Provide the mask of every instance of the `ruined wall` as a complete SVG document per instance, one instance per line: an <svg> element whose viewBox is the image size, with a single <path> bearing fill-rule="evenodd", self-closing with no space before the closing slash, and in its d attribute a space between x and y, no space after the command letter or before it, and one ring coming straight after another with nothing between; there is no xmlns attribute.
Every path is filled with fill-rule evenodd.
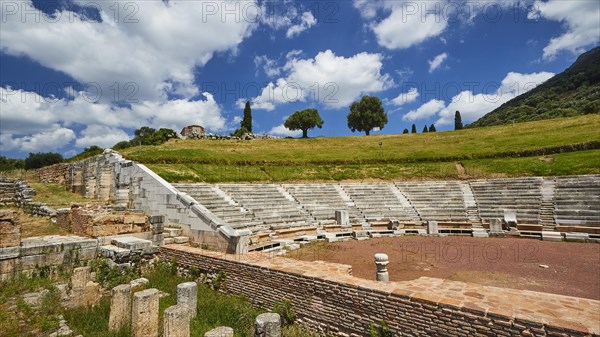
<svg viewBox="0 0 600 337"><path fill-rule="evenodd" d="M65 180L68 170L68 164L64 163L60 163L49 166L44 167L36 170L37 175L40 182L47 183L54 183L65 184Z"/></svg>
<svg viewBox="0 0 600 337"><path fill-rule="evenodd" d="M0 211L0 248L4 248L14 246L19 246L21 237L20 230L20 225L19 220L18 213L14 211Z"/></svg>
<svg viewBox="0 0 600 337"><path fill-rule="evenodd" d="M18 179L14 179L5 177L0 177L0 206L12 206L22 208L24 212L28 213L35 216L43 216L54 217L56 214L55 210L47 206L46 204L32 201L35 194L35 190L29 187L26 181Z"/></svg>
<svg viewBox="0 0 600 337"><path fill-rule="evenodd" d="M151 230L150 223L147 215L142 212L137 212L123 211L117 212L105 210L89 209L79 206L75 206L65 209L61 209L57 211L56 222L60 227L74 234L92 237L112 236L114 235L146 232Z"/></svg>
<svg viewBox="0 0 600 337"><path fill-rule="evenodd" d="M350 275L350 266L328 263L322 261L308 262L251 253L243 255L230 255L181 246L162 246L160 250L160 259L168 261L176 260L179 265L198 268L202 271L214 272L223 271L226 276L225 286L228 291L243 295L256 305L272 308L275 302L289 299L303 324L322 331L328 327L341 336L368 336L370 323L377 323L384 320L396 335L509 336L529 336L538 335L561 336L588 336L600 334L600 320L597 314L600 307L599 301L542 293L499 288L431 278L421 278L413 281L393 282L378 282L356 278Z"/></svg>
<svg viewBox="0 0 600 337"><path fill-rule="evenodd" d="M172 186L145 166L125 159L113 151L107 150L104 154L69 164L66 170L64 183L66 188L85 197L102 201L108 201L121 206L145 212L149 216L165 216L165 224L175 224L182 228L184 234L197 242L208 244L214 247L222 247L224 251L237 252L247 251L249 231L236 231L216 217L207 209L185 193L179 192ZM153 229L155 242L162 242L162 227Z"/></svg>

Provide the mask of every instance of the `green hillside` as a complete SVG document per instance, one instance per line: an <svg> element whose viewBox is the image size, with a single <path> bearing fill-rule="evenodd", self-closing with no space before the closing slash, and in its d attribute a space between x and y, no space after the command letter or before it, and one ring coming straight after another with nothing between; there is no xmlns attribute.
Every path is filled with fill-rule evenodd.
<svg viewBox="0 0 600 337"><path fill-rule="evenodd" d="M159 174L171 182L188 181L222 182L231 181L314 181L380 179L448 178L527 175L554 175L600 173L600 114L582 116L458 131L417 134L339 137L304 139L260 139L249 141L217 140L172 140L160 146L143 146L141 156L136 147L122 151L125 157L147 164ZM460 161L462 168L456 166Z"/></svg>
<svg viewBox="0 0 600 337"><path fill-rule="evenodd" d="M595 113L600 112L600 47L597 47L579 56L569 68L528 92L516 97L469 125L466 127L478 127L547 119Z"/></svg>

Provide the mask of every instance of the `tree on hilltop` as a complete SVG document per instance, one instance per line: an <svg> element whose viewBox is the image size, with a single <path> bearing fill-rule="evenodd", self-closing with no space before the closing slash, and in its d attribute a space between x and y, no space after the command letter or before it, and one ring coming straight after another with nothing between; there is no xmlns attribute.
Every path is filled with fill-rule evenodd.
<svg viewBox="0 0 600 337"><path fill-rule="evenodd" d="M414 124L412 124L411 133L415 134L416 133L417 133L416 125Z"/></svg>
<svg viewBox="0 0 600 337"><path fill-rule="evenodd" d="M434 124L431 124L429 128L429 132L436 132L436 129Z"/></svg>
<svg viewBox="0 0 600 337"><path fill-rule="evenodd" d="M455 130L459 130L463 129L463 125L461 116L459 111L456 111L455 114L455 119L454 117L455 123Z"/></svg>
<svg viewBox="0 0 600 337"><path fill-rule="evenodd" d="M376 128L382 129L388 122L387 114L385 112L380 99L375 96L363 96L359 102L353 102L350 106L350 112L347 116L348 127L350 128L352 132L358 131L360 132L365 131L367 136L370 135L370 131Z"/></svg>
<svg viewBox="0 0 600 337"><path fill-rule="evenodd" d="M427 133L428 131L428 129L426 125L425 125L423 129L422 133Z"/></svg>
<svg viewBox="0 0 600 337"><path fill-rule="evenodd" d="M243 119L241 123L241 128L245 128L249 133L252 133L252 117L250 103L248 100L245 105L243 117Z"/></svg>
<svg viewBox="0 0 600 337"><path fill-rule="evenodd" d="M324 123L319 114L317 109L305 109L303 110L294 112L291 116L288 117L284 123L284 126L288 129L293 131L296 130L302 130L303 134L302 138L308 138L307 134L308 130L315 127L322 128L323 123Z"/></svg>
<svg viewBox="0 0 600 337"><path fill-rule="evenodd" d="M409 131L406 127L403 131L403 134L409 134Z"/></svg>

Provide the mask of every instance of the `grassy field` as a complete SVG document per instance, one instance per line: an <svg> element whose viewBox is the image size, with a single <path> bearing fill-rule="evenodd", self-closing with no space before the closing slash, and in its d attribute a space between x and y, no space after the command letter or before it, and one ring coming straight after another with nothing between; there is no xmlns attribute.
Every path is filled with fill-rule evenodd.
<svg viewBox="0 0 600 337"><path fill-rule="evenodd" d="M125 157L144 163L171 182L186 181L227 182L260 181L333 181L344 180L446 178L458 177L456 163L460 161L471 176L487 176L540 175L598 173L598 150L570 152L570 156L558 147L594 142L596 149L600 140L600 114L582 116L466 130L420 134L338 137L305 139L279 139L246 141L210 140L174 140L162 145L143 147L141 156L136 147L122 151Z"/></svg>

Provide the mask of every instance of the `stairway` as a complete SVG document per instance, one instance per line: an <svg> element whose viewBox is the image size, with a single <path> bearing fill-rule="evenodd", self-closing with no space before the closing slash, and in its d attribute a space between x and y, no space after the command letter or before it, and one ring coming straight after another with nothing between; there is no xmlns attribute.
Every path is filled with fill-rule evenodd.
<svg viewBox="0 0 600 337"><path fill-rule="evenodd" d="M472 223L474 227L481 227L481 218L479 217L479 213L475 199L471 188L468 182L462 182L460 186L461 186L461 190L463 194L467 215L468 221Z"/></svg>
<svg viewBox="0 0 600 337"><path fill-rule="evenodd" d="M554 231L556 226L555 221L554 214L555 216L554 207L555 183L554 179L543 179L541 187L541 196L542 194L540 209L540 224L543 225L543 231Z"/></svg>

